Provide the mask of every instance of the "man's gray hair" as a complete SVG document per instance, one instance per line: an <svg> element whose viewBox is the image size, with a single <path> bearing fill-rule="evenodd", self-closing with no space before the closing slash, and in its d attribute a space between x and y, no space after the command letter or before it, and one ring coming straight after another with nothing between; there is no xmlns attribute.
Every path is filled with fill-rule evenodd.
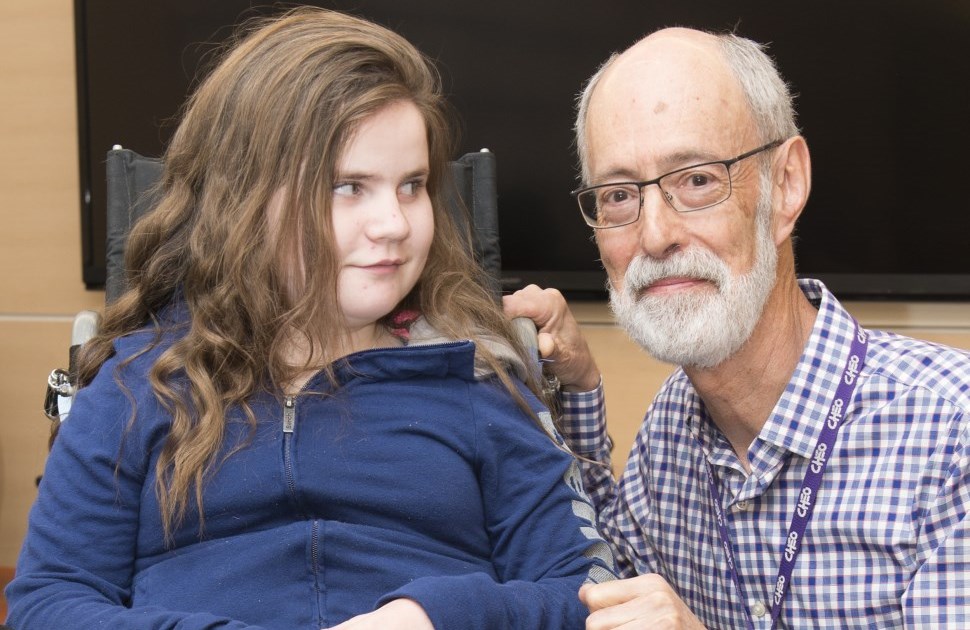
<svg viewBox="0 0 970 630"><path fill-rule="evenodd" d="M781 76L773 60L765 51L766 46L745 38L730 33L710 34L716 38L725 61L742 88L762 143L786 139L799 133L791 94L788 86ZM579 96L575 128L577 149L583 183L589 182L586 124L591 97L600 79L620 55L615 52L606 62L602 64L587 82Z"/></svg>
<svg viewBox="0 0 970 630"><path fill-rule="evenodd" d="M577 101L577 116L574 128L580 169L581 181L584 185L589 184L588 157L588 148L586 132L586 126L588 110L592 95L601 78L620 55L614 52L596 71L585 84Z"/></svg>

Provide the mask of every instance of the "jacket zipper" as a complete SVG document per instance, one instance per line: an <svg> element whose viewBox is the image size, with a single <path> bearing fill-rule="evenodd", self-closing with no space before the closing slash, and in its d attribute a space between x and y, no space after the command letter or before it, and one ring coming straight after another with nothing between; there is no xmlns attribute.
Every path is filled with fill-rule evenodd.
<svg viewBox="0 0 970 630"><path fill-rule="evenodd" d="M286 397L284 401L283 414L283 456L284 470L287 488L295 501L296 498L296 490L293 472L292 453L292 439L295 427L295 399L292 397Z"/></svg>
<svg viewBox="0 0 970 630"><path fill-rule="evenodd" d="M293 470L292 443L296 419L296 399L292 395L284 398L283 411L283 460L286 485L295 506L300 506L296 494L296 487ZM326 628L325 617L325 608L320 605L319 601L321 590L318 556L319 552L319 521L314 520L311 525L311 561L313 569L314 588L317 593L318 609L318 625ZM298 512L302 513L302 509L297 507Z"/></svg>
<svg viewBox="0 0 970 630"><path fill-rule="evenodd" d="M326 600L326 589L322 582L321 569L319 559L319 549L320 521L315 519L311 525L311 562L313 574L313 584L316 596L318 620L316 626L322 628L327 628L331 625L328 621L328 614Z"/></svg>

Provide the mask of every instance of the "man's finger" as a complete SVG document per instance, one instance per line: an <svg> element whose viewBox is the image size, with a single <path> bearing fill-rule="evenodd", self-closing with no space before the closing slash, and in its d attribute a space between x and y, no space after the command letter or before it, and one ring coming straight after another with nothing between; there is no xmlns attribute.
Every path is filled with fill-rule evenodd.
<svg viewBox="0 0 970 630"><path fill-rule="evenodd" d="M580 599L592 612L605 608L622 604L637 597L645 595L662 586L663 580L654 574L646 574L637 577L584 586L580 591Z"/></svg>
<svg viewBox="0 0 970 630"><path fill-rule="evenodd" d="M548 333L540 332L537 337L538 347L541 358L549 358L555 352L556 348L554 337Z"/></svg>

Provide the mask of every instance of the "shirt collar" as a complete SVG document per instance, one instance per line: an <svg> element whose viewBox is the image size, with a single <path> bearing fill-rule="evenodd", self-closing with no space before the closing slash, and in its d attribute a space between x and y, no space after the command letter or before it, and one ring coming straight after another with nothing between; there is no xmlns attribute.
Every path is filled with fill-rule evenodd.
<svg viewBox="0 0 970 630"><path fill-rule="evenodd" d="M759 439L807 458L812 455L837 389L849 353L856 322L820 281L812 279L800 279L799 286L806 297L818 310L812 332L792 377L759 435Z"/></svg>

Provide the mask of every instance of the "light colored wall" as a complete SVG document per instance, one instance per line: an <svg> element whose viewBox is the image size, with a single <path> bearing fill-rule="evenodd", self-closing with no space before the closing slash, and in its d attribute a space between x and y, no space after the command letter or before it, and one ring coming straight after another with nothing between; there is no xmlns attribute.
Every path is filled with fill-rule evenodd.
<svg viewBox="0 0 970 630"><path fill-rule="evenodd" d="M85 290L80 275L80 224L79 220L72 0L0 1L0 270L0 353L0 505L0 565L13 565L24 533L27 511L35 496L35 479L43 470L49 426L40 409L45 378L53 367L66 367L66 351L70 338L71 317L79 310L101 308L103 292ZM604 305L580 303L573 305L603 372L607 390L611 432L616 443L615 468L622 466L648 402L672 368L647 358L614 325ZM895 304L863 303L848 305L865 325L892 329L970 349L970 304Z"/></svg>
<svg viewBox="0 0 970 630"><path fill-rule="evenodd" d="M34 497L36 476L42 472L50 424L41 412L44 383L52 367L66 367L72 315L79 310L101 306L104 293L86 291L81 279L80 236L72 0L32 0L28 2L0 2L0 270L0 423L0 565L13 565L22 540L28 508Z"/></svg>

